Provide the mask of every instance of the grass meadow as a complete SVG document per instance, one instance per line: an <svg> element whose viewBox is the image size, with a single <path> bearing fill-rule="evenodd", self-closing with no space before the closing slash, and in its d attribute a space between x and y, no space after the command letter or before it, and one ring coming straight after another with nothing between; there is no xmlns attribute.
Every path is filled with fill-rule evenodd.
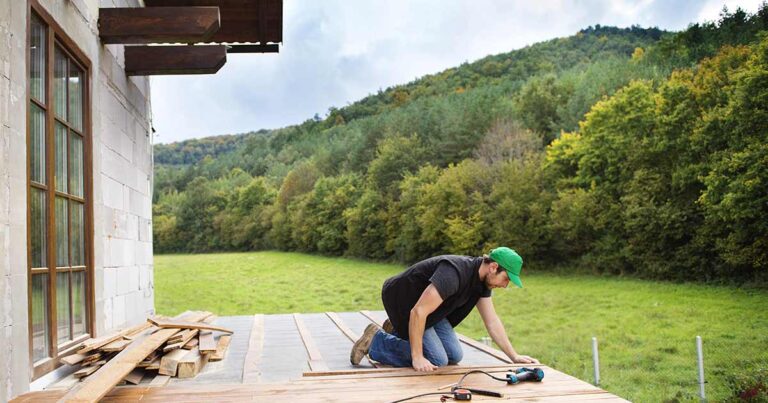
<svg viewBox="0 0 768 403"><path fill-rule="evenodd" d="M707 396L710 401L722 401L730 395L726 375L768 363L768 291L689 284L675 284L611 277L567 276L523 271L524 289L495 290L494 303L517 350L538 358L545 364L589 382L593 381L591 337L597 337L600 345L601 387L630 400L641 402L684 401L698 400L695 335L703 337ZM276 313L375 310L383 309L380 299L382 281L404 269L402 265L374 263L349 259L280 252L251 252L201 255L155 255L155 303L158 314L173 315L188 309L208 310L220 315L248 315L258 313ZM485 336L486 332L478 315L474 313L456 330L474 338Z"/></svg>

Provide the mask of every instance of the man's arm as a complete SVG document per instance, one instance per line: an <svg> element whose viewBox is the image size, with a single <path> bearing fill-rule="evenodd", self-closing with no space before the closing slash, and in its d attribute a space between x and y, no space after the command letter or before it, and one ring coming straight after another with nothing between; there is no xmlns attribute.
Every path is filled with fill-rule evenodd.
<svg viewBox="0 0 768 403"><path fill-rule="evenodd" d="M476 306L487 330L492 339L514 363L540 363L537 359L524 355L518 354L511 344L501 321L496 313L492 302L491 297L480 298Z"/></svg>
<svg viewBox="0 0 768 403"><path fill-rule="evenodd" d="M430 284L424 291L410 312L409 323L409 340L411 348L412 366L418 371L431 371L437 368L424 357L422 341L427 317L439 307L443 300L439 293L433 284Z"/></svg>

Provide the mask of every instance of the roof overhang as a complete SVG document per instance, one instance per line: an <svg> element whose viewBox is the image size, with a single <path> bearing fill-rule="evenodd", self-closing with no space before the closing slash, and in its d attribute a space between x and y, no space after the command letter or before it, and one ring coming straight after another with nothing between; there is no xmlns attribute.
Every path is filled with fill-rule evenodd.
<svg viewBox="0 0 768 403"><path fill-rule="evenodd" d="M103 43L132 45L165 44L175 44L170 46L127 46L125 54L127 75L183 74L214 74L226 61L226 53L277 53L282 39L283 0L144 0L145 7L135 8L101 8L99 18L99 33Z"/></svg>

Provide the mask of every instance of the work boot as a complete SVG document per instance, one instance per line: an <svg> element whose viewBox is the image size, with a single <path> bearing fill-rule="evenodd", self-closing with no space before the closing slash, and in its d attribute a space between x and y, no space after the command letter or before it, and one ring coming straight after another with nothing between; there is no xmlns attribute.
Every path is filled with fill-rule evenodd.
<svg viewBox="0 0 768 403"><path fill-rule="evenodd" d="M394 330L394 327L389 319L388 318L383 322L382 327L382 328L384 332L389 334L393 334Z"/></svg>
<svg viewBox="0 0 768 403"><path fill-rule="evenodd" d="M371 323L366 328L364 332L360 338L355 342L352 348L350 355L350 362L354 365L358 365L361 361L363 357L367 354L373 338L376 333L379 329L378 325Z"/></svg>

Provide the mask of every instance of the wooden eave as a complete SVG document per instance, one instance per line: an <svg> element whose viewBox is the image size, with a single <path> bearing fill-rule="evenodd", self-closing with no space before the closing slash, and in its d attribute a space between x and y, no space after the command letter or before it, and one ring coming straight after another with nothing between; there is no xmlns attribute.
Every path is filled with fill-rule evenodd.
<svg viewBox="0 0 768 403"><path fill-rule="evenodd" d="M193 46L183 45L181 46L125 46L125 70L127 75L167 75L190 74L215 74L226 62L226 45L207 45Z"/></svg>
<svg viewBox="0 0 768 403"><path fill-rule="evenodd" d="M220 29L220 17L218 7L154 7L152 8L101 8L99 12L99 34L103 43L110 44L186 43L207 42Z"/></svg>
<svg viewBox="0 0 768 403"><path fill-rule="evenodd" d="M146 8L163 7L194 7L215 6L219 7L221 16L221 28L211 37L210 42L219 43L257 43L262 44L282 42L283 0L145 0Z"/></svg>

